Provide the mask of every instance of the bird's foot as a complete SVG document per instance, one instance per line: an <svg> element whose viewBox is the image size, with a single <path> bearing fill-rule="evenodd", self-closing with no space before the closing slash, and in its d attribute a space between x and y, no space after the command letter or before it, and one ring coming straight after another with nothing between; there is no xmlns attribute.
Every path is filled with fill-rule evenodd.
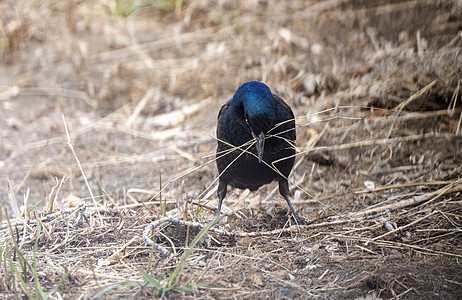
<svg viewBox="0 0 462 300"><path fill-rule="evenodd" d="M298 215L299 214L293 213L291 213L290 220L291 224L294 225L303 225L303 223Z"/></svg>

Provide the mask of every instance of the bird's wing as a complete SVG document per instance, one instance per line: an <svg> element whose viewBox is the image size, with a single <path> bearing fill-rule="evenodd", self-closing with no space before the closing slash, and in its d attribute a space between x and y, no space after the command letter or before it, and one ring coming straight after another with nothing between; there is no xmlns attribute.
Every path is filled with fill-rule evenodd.
<svg viewBox="0 0 462 300"><path fill-rule="evenodd" d="M230 104L230 102L232 99L231 97L221 108L218 115L217 119L219 124L220 122L220 121L223 117L225 112L228 108Z"/></svg>
<svg viewBox="0 0 462 300"><path fill-rule="evenodd" d="M216 128L217 137L222 139L226 137L224 135L223 133L224 127L223 129L224 123L224 117L230 105L230 103L229 99L221 108L218 115L217 120L217 130Z"/></svg>

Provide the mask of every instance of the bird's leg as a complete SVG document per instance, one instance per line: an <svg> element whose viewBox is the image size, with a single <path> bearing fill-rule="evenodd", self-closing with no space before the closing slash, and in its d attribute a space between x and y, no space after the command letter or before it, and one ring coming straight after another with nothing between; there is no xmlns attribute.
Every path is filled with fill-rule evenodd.
<svg viewBox="0 0 462 300"><path fill-rule="evenodd" d="M300 218L296 212L290 200L289 199L289 192L288 181L285 179L279 181L279 191L282 196L283 196L287 203L294 218L297 225L301 225L301 220Z"/></svg>
<svg viewBox="0 0 462 300"><path fill-rule="evenodd" d="M219 199L217 210L216 217L219 217L220 215L222 203L227 193L227 185L224 181L220 180L219 181L219 185L217 191L217 195Z"/></svg>
<svg viewBox="0 0 462 300"><path fill-rule="evenodd" d="M300 225L302 224L301 221L300 217L298 215L294 209L291 202L288 197L284 197L288 205L295 220L296 224L296 225Z"/></svg>

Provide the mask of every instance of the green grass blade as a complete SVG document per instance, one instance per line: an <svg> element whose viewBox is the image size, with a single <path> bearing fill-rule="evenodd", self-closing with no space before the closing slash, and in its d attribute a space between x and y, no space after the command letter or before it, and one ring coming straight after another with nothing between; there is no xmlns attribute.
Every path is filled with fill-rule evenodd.
<svg viewBox="0 0 462 300"><path fill-rule="evenodd" d="M11 257L11 253L9 249L8 244L6 244L6 248L7 254L8 259L10 268L16 276L20 282L21 285L24 291L30 300L31 299L35 299L32 294L30 290L28 288L25 281L16 267L13 262L13 260Z"/></svg>
<svg viewBox="0 0 462 300"><path fill-rule="evenodd" d="M192 242L190 247L183 255L179 263L173 272L171 273L170 278L168 285L170 289L178 284L181 274L183 270L184 264L191 254L193 253L194 249L200 240L205 236L208 231L220 221L223 217L222 215L221 217L217 217L209 224L200 231L197 235Z"/></svg>
<svg viewBox="0 0 462 300"><path fill-rule="evenodd" d="M99 192L100 204L104 204L104 192L102 188L102 187L99 182L97 182L98 192Z"/></svg>
<svg viewBox="0 0 462 300"><path fill-rule="evenodd" d="M125 281L123 282L117 283L109 286L96 294L91 298L89 299L92 300L97 299L105 295L111 291L112 290L120 286L140 286L140 283L135 281Z"/></svg>
<svg viewBox="0 0 462 300"><path fill-rule="evenodd" d="M2 267L3 261L4 256L3 247L0 247L0 270L6 269L6 265L5 267ZM0 290L5 290L6 288L5 283L4 285L4 280L0 280ZM7 271L3 272L2 273L2 277L4 277L6 272Z"/></svg>
<svg viewBox="0 0 462 300"><path fill-rule="evenodd" d="M148 265L146 271L147 272L149 273L151 268L153 257L153 255L155 251L155 243L152 244L154 245L152 245L149 257Z"/></svg>
<svg viewBox="0 0 462 300"><path fill-rule="evenodd" d="M197 290L196 289L193 285L189 284L185 286L182 286L174 287L173 290L181 292L193 293Z"/></svg>
<svg viewBox="0 0 462 300"><path fill-rule="evenodd" d="M159 290L160 290L163 288L159 280L153 277L143 270L139 268L138 269L138 270L143 277L149 284Z"/></svg>
<svg viewBox="0 0 462 300"><path fill-rule="evenodd" d="M14 260L18 259L17 260L21 268L23 274L24 275L19 277L24 280L24 278L26 283L27 279L27 268L31 269L31 267L27 261L23 256L20 250L16 240L14 239L15 235L8 214L8 213L5 209L5 215L10 233L12 237L13 245L14 245L15 253L18 256ZM13 260L12 257L11 259L10 251L8 254L8 259L11 260L11 264ZM14 266L16 271L18 272L17 268ZM9 247L8 250L9 252Z"/></svg>
<svg viewBox="0 0 462 300"><path fill-rule="evenodd" d="M71 274L72 270L68 270L59 281L50 293L48 293L46 298L50 298L53 294L55 294L64 282L69 276Z"/></svg>
<svg viewBox="0 0 462 300"><path fill-rule="evenodd" d="M37 217L37 231L36 235L37 235L35 240L33 252L33 265L31 269L32 271L36 293L38 293L42 299L46 299L48 298L44 292L42 288L38 279L37 268L37 256L38 242L40 237L41 231L41 223Z"/></svg>
<svg viewBox="0 0 462 300"><path fill-rule="evenodd" d="M131 15L137 8L137 6L133 0L115 0L115 14L119 17L127 17Z"/></svg>

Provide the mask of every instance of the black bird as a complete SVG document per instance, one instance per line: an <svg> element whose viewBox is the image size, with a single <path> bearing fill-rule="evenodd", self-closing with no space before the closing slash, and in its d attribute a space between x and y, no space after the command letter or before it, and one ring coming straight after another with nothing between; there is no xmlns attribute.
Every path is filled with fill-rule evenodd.
<svg viewBox="0 0 462 300"><path fill-rule="evenodd" d="M297 223L301 225L299 216L295 211L288 197L289 195L288 177L294 164L295 145L296 135L294 115L290 107L279 97L271 92L270 88L262 82L252 81L241 85L232 97L222 107L218 115L217 128L217 134L218 144L216 156L217 167L220 174L218 190L217 192L219 200L216 216L220 215L222 202L227 193L227 186L254 191L260 187L273 181L279 181L279 192L285 199Z"/></svg>

